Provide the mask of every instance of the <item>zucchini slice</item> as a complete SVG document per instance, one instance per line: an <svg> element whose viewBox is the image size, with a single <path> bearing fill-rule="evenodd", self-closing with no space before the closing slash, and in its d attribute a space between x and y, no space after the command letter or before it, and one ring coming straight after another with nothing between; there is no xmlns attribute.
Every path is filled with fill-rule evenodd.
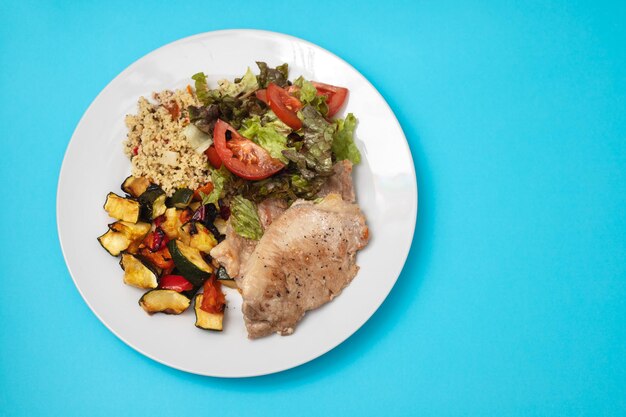
<svg viewBox="0 0 626 417"><path fill-rule="evenodd" d="M238 288L234 279L229 276L226 270L223 266L221 266L217 269L216 274L217 280L223 285L230 288L236 289Z"/></svg>
<svg viewBox="0 0 626 417"><path fill-rule="evenodd" d="M170 206L181 209L186 208L192 201L193 196L194 192L188 188L178 188L169 200Z"/></svg>
<svg viewBox="0 0 626 417"><path fill-rule="evenodd" d="M175 208L168 208L165 212L165 220L160 226L162 230L166 233L167 237L171 240L175 239L179 237L179 231L182 224L180 217L182 212L183 211Z"/></svg>
<svg viewBox="0 0 626 417"><path fill-rule="evenodd" d="M110 229L106 233L101 236L97 238L102 247L106 250L113 256L117 256L123 251L127 249L131 243L131 241L126 234Z"/></svg>
<svg viewBox="0 0 626 417"><path fill-rule="evenodd" d="M142 177L136 177L130 176L125 179L120 188L126 193L136 198L143 194L150 185L150 181L146 178Z"/></svg>
<svg viewBox="0 0 626 417"><path fill-rule="evenodd" d="M126 235L130 241L130 244L123 250L135 255L139 251L139 247L143 239L151 230L151 224L143 222L133 223L123 221L119 221L109 225L109 228L114 231Z"/></svg>
<svg viewBox="0 0 626 417"><path fill-rule="evenodd" d="M124 221L135 223L139 220L140 208L140 204L136 201L118 196L114 193L110 192L107 196L104 208L111 217Z"/></svg>
<svg viewBox="0 0 626 417"><path fill-rule="evenodd" d="M124 221L119 221L109 225L109 228L115 231L126 234L132 242L143 239L151 229L151 223L142 222L132 223Z"/></svg>
<svg viewBox="0 0 626 417"><path fill-rule="evenodd" d="M139 305L149 314L152 314L160 312L167 314L180 314L188 308L191 300L182 294L172 290L166 290L154 289L156 290L151 290L144 294L139 301Z"/></svg>
<svg viewBox="0 0 626 417"><path fill-rule="evenodd" d="M196 318L195 326L202 329L208 330L219 331L223 331L223 324L224 312L218 313L210 313L203 310L199 307L202 305L203 294L197 294L195 298L195 305L194 307Z"/></svg>
<svg viewBox="0 0 626 417"><path fill-rule="evenodd" d="M150 185L139 197L139 202L141 206L141 218L148 220L152 220L165 213L166 209L165 200L166 202L166 193L157 185Z"/></svg>
<svg viewBox="0 0 626 417"><path fill-rule="evenodd" d="M176 267L182 275L194 285L194 287L200 287L213 271L213 269L210 265L206 263L198 249L189 246L179 240L172 240L168 242L168 248Z"/></svg>
<svg viewBox="0 0 626 417"><path fill-rule="evenodd" d="M123 253L121 258L120 265L124 271L124 283L138 288L147 289L152 289L158 287L158 271L131 254Z"/></svg>
<svg viewBox="0 0 626 417"><path fill-rule="evenodd" d="M214 236L202 223L195 221L190 221L182 226L180 229L180 239L186 244L197 249L202 252L209 253L211 249L217 245L218 243Z"/></svg>

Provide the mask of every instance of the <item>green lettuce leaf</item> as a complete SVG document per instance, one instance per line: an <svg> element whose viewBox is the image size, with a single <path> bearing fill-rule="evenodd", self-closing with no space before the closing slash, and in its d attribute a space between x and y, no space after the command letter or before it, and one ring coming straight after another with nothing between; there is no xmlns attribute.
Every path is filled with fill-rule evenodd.
<svg viewBox="0 0 626 417"><path fill-rule="evenodd" d="M294 85L301 88L297 94L301 102L305 105L310 105L317 109L322 115L326 116L328 112L328 106L326 102L326 97L322 95L317 95L317 90L313 84L300 76L294 81Z"/></svg>
<svg viewBox="0 0 626 417"><path fill-rule="evenodd" d="M261 118L261 122L263 126L270 126L279 133L284 134L282 135L287 136L293 131L290 127L280 120L272 110L268 110Z"/></svg>
<svg viewBox="0 0 626 417"><path fill-rule="evenodd" d="M248 239L257 240L261 238L263 234L263 232L255 204L251 201L239 195L232 198L230 203L231 215L231 224L235 232L241 236Z"/></svg>
<svg viewBox="0 0 626 417"><path fill-rule="evenodd" d="M288 149L287 142L288 141L287 137L280 133L270 124L262 125L261 118L257 116L253 116L252 118L247 119L242 122L242 128L240 132L243 136L255 142L269 152L271 156L286 164L289 162L282 152Z"/></svg>
<svg viewBox="0 0 626 417"><path fill-rule="evenodd" d="M291 187L293 191L297 196L301 198L310 199L314 197L319 191L327 179L326 177L318 176L312 178L308 180L299 174L293 174L290 179Z"/></svg>
<svg viewBox="0 0 626 417"><path fill-rule="evenodd" d="M207 81L206 76L203 72L200 72L195 74L191 77L195 82L196 95L200 101L206 105L210 104L210 97L208 85Z"/></svg>
<svg viewBox="0 0 626 417"><path fill-rule="evenodd" d="M354 142L353 136L357 121L356 117L350 112L345 119L339 119L335 121L336 129L333 136L332 151L337 160L349 160L354 164L358 164L361 159L360 153Z"/></svg>
<svg viewBox="0 0 626 417"><path fill-rule="evenodd" d="M258 89L259 87L256 76L253 73L249 67L243 77L236 82L231 82L225 79L218 81L218 88L221 95L225 96L236 97L243 94L250 93Z"/></svg>
<svg viewBox="0 0 626 417"><path fill-rule="evenodd" d="M260 73L257 77L258 83L261 88L266 88L270 83L274 83L283 88L288 82L288 65L289 64L285 63L275 68L271 68L264 62L256 62L256 63L260 70Z"/></svg>
<svg viewBox="0 0 626 417"><path fill-rule="evenodd" d="M211 177L214 188L209 194L200 193L202 200L202 205L211 204L217 204L218 200L224 196L225 188L226 184L231 180L232 174L228 171L224 165L218 169L213 169L211 172Z"/></svg>

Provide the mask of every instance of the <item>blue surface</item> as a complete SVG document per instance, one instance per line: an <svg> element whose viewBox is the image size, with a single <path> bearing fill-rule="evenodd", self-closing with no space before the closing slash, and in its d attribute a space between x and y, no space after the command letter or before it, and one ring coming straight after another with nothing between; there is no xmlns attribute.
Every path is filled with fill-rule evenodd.
<svg viewBox="0 0 626 417"><path fill-rule="evenodd" d="M3 291L0 295L0 416L66 416L179 415L215 411L222 415L305 415L542 416L626 416L626 24L626 2L398 2L394 7L358 2L213 2L150 2L35 2L4 1L0 13L0 81L3 158L0 175L7 185L0 199L4 210L0 218ZM420 189L417 229L409 260L393 292L375 316L346 343L314 362L277 375L245 380L224 380L193 376L159 365L125 346L96 319L78 294L65 267L56 235L55 212L56 187L64 150L81 115L102 88L130 63L162 44L193 34L222 28L255 28L279 31L307 39L343 57L368 77L387 99L404 127L414 156Z"/></svg>

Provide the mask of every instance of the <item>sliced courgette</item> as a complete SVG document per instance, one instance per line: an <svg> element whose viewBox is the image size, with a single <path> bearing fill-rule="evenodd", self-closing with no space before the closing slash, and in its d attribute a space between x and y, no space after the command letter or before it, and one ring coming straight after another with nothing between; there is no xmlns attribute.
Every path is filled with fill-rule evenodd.
<svg viewBox="0 0 626 417"><path fill-rule="evenodd" d="M106 250L113 256L117 256L123 251L127 249L131 243L131 241L126 234L110 229L106 233L101 236L97 238L102 247Z"/></svg>
<svg viewBox="0 0 626 417"><path fill-rule="evenodd" d="M104 208L111 217L128 222L135 223L139 220L140 210L140 205L137 201L121 197L111 192L107 196Z"/></svg>
<svg viewBox="0 0 626 417"><path fill-rule="evenodd" d="M123 221L119 221L109 225L109 228L114 231L126 235L130 241L130 243L124 251L135 254L139 251L139 247L143 239L151 230L151 224L143 222L133 223Z"/></svg>
<svg viewBox="0 0 626 417"><path fill-rule="evenodd" d="M166 202L166 193L157 185L150 185L146 190L146 191L139 196L139 202L141 206L141 217L148 221L153 219L165 213L166 209L165 200Z"/></svg>
<svg viewBox="0 0 626 417"><path fill-rule="evenodd" d="M138 177L128 176L122 184L121 189L126 193L134 197L138 197L145 192L150 185L150 181L146 178L142 177Z"/></svg>
<svg viewBox="0 0 626 417"><path fill-rule="evenodd" d="M210 276L213 271L213 269L203 258L199 250L187 245L179 240L172 240L168 242L168 248L176 267L182 275L196 287L201 286L206 279Z"/></svg>
<svg viewBox="0 0 626 417"><path fill-rule="evenodd" d="M217 241L214 236L202 223L195 221L189 221L181 227L179 236L182 241L186 244L197 249L202 252L209 253L211 249L217 245Z"/></svg>
<svg viewBox="0 0 626 417"><path fill-rule="evenodd" d="M152 314L160 312L167 314L180 314L188 308L191 300L182 294L172 290L163 290L155 289L144 294L139 301L139 305L149 314Z"/></svg>
<svg viewBox="0 0 626 417"><path fill-rule="evenodd" d="M151 289L158 287L158 271L131 254L123 253L120 263L121 266L124 271L124 283L138 288Z"/></svg>
<svg viewBox="0 0 626 417"><path fill-rule="evenodd" d="M118 232L126 234L132 242L143 239L151 229L151 223L141 222L134 223L123 221L119 221L109 225L109 228Z"/></svg>
<svg viewBox="0 0 626 417"><path fill-rule="evenodd" d="M169 239L172 240L178 238L180 229L182 222L180 221L180 217L183 210L178 209L174 208L168 208L165 212L165 220L160 226L166 234Z"/></svg>
<svg viewBox="0 0 626 417"><path fill-rule="evenodd" d="M235 280L229 276L226 270L223 266L221 266L217 269L216 274L217 280L222 284L230 288L232 288L236 289L237 287Z"/></svg>
<svg viewBox="0 0 626 417"><path fill-rule="evenodd" d="M223 331L223 324L224 312L218 313L210 313L205 311L200 308L201 304L202 304L203 294L197 294L195 300L195 311L196 319L195 326L202 329L208 330L219 331Z"/></svg>
<svg viewBox="0 0 626 417"><path fill-rule="evenodd" d="M181 209L186 208L192 201L193 196L194 192L188 188L178 188L169 200L169 206L174 207Z"/></svg>
<svg viewBox="0 0 626 417"><path fill-rule="evenodd" d="M202 202L200 201L193 201L195 202L190 203L189 208L195 212L202 204Z"/></svg>

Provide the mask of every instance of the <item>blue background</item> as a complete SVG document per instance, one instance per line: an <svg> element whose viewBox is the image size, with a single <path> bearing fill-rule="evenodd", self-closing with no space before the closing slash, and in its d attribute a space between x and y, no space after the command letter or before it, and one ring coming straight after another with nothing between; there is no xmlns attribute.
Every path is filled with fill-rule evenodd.
<svg viewBox="0 0 626 417"><path fill-rule="evenodd" d="M0 176L5 182L0 220L3 289L0 293L0 414L14 416L55 415L123 416L196 414L243 415L322 415L525 416L626 415L626 2L570 1L398 2L391 5L325 1L183 2L165 2L2 2L0 13L0 120L3 154ZM107 330L88 309L75 288L65 266L57 238L55 216L56 185L64 151L77 122L97 93L130 63L163 44L195 33L226 28L256 28L283 32L315 42L351 62L382 92L399 118L413 151L420 191L417 227L409 259L391 295L370 321L344 344L313 362L281 374L245 380L223 380L190 375L162 366L133 351Z"/></svg>

